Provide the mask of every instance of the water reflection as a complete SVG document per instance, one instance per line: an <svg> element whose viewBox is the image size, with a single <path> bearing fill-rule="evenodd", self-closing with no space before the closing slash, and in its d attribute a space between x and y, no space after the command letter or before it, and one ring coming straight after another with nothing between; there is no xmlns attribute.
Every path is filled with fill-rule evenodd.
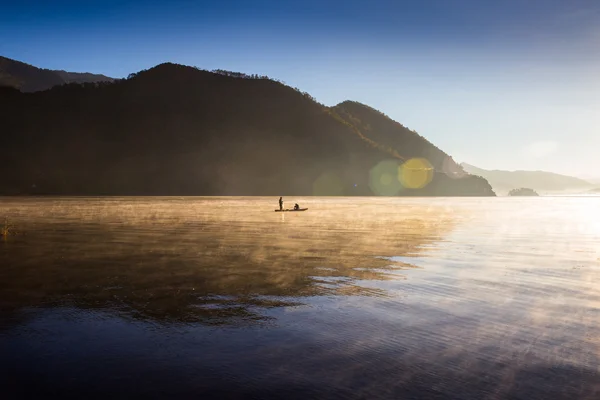
<svg viewBox="0 0 600 400"><path fill-rule="evenodd" d="M598 399L600 341L597 332L600 298L596 285L600 276L599 200L538 198L452 199L288 199L309 207L310 212L282 215L273 212L275 199L0 199L0 219L6 214L25 235L0 240L0 343L0 387L15 398L40 398L49 393L75 398L108 398L117 393L126 398L212 398L361 399L370 398L516 399Z"/></svg>
<svg viewBox="0 0 600 400"><path fill-rule="evenodd" d="M28 307L46 307L69 306L106 309L136 318L212 324L238 324L269 320L268 309L302 305L308 296L389 296L389 292L375 282L402 278L402 269L411 268L409 264L391 261L385 257L416 254L429 244L442 240L453 227L460 213L444 206L442 202L432 201L409 207L383 208L361 201L302 199L301 204L311 207L309 212L284 216L272 212L272 199L104 199L2 200L2 212L25 234L11 237L0 245L0 308L12 312Z"/></svg>

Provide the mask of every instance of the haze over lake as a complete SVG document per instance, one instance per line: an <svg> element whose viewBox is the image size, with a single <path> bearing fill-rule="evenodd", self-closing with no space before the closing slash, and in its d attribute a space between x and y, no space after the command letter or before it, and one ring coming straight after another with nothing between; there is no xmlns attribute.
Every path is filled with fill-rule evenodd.
<svg viewBox="0 0 600 400"><path fill-rule="evenodd" d="M98 398L144 396L148 398L237 398L360 399L364 398L525 399L596 399L600 397L598 319L600 315L600 197L485 198L301 198L283 197L288 208L296 202L309 211L298 213L275 213L277 198L241 197L33 198L0 198L0 223L7 217L18 234L0 238L0 393L11 398L56 395Z"/></svg>

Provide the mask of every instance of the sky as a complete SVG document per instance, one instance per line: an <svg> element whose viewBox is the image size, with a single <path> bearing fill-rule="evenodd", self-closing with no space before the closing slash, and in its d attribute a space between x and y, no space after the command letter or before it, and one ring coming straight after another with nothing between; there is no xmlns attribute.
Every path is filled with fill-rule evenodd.
<svg viewBox="0 0 600 400"><path fill-rule="evenodd" d="M545 170L588 178L600 178L600 1L594 0L319 0L122 1L22 0L0 4L0 55L44 68L100 73L117 78L167 61L210 69L222 69L267 75L307 92L328 106L348 99L368 104L427 138L458 161L489 169Z"/></svg>

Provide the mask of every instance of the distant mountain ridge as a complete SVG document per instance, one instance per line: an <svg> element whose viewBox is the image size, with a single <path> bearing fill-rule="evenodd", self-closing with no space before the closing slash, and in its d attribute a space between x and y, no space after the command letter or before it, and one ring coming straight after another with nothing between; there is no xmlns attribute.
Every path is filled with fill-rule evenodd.
<svg viewBox="0 0 600 400"><path fill-rule="evenodd" d="M462 168L468 173L485 178L492 186L496 192L507 192L511 190L524 187L531 188L537 191L557 192L573 190L587 189L593 187L594 185L580 178L542 171L527 171L519 170L515 171L493 170L485 170L466 163L461 163Z"/></svg>
<svg viewBox="0 0 600 400"><path fill-rule="evenodd" d="M113 78L98 74L71 72L60 70L52 70L39 68L19 61L0 56L0 86L7 86L16 88L23 92L35 92L49 89L52 87L68 83L84 83L107 82L114 82Z"/></svg>
<svg viewBox="0 0 600 400"><path fill-rule="evenodd" d="M495 196L486 179L465 174L450 157L421 136L373 109L360 103L346 102L329 108L317 102L309 95L266 77L223 71L212 72L170 63L166 63L131 75L126 79L90 85L71 83L28 95L11 88L0 89L0 119L3 123L0 171L0 194L117 195L316 195ZM428 159L415 167L406 167L405 160ZM447 166L453 166L454 173L446 174Z"/></svg>

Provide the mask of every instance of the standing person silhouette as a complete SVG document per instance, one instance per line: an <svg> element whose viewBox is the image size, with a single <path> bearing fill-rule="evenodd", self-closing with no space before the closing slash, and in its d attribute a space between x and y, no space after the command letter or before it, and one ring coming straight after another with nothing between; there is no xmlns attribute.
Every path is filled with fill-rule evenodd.
<svg viewBox="0 0 600 400"><path fill-rule="evenodd" d="M283 200L281 196L279 199L279 208L281 212L283 209Z"/></svg>

